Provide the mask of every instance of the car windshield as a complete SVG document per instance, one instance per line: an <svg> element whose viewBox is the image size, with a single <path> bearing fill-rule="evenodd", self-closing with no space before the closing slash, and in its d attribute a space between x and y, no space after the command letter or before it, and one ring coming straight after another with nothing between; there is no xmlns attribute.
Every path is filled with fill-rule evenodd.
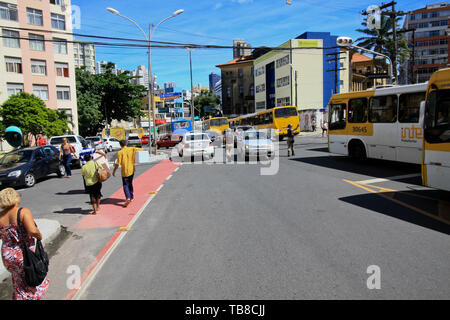
<svg viewBox="0 0 450 320"><path fill-rule="evenodd" d="M97 142L102 140L98 137L87 137L86 140L94 141Z"/></svg>
<svg viewBox="0 0 450 320"><path fill-rule="evenodd" d="M67 138L69 144L70 143L76 143L76 141L75 137L70 136L68 137L56 137L51 139L50 144L54 145L58 145L63 143L63 138Z"/></svg>
<svg viewBox="0 0 450 320"><path fill-rule="evenodd" d="M190 135L186 136L186 141L203 140L209 140L209 139L208 135L204 134L197 134L195 135Z"/></svg>
<svg viewBox="0 0 450 320"><path fill-rule="evenodd" d="M262 140L268 139L267 136L268 135L264 132L248 132L247 134L246 132L245 139L248 140L259 140L264 139Z"/></svg>
<svg viewBox="0 0 450 320"><path fill-rule="evenodd" d="M32 157L33 151L31 150L22 150L14 152L5 155L1 160L0 158L0 165L5 166L6 166L17 163L26 163L30 161Z"/></svg>
<svg viewBox="0 0 450 320"><path fill-rule="evenodd" d="M173 126L175 130L178 129L185 129L189 128L189 122L187 121L182 121L178 122L174 122L173 125Z"/></svg>
<svg viewBox="0 0 450 320"><path fill-rule="evenodd" d="M286 108L276 109L275 112L275 118L286 118L295 116L299 115L297 113L297 109L294 107L290 107L292 108Z"/></svg>

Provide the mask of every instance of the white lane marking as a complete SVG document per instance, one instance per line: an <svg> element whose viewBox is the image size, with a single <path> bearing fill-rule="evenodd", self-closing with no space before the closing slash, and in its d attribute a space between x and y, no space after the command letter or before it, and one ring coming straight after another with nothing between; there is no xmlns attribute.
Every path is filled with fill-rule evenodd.
<svg viewBox="0 0 450 320"><path fill-rule="evenodd" d="M168 176L169 177L165 180L167 181L171 179L173 175L172 175Z"/></svg>
<svg viewBox="0 0 450 320"><path fill-rule="evenodd" d="M389 181L401 180L404 179L416 177L420 177L422 175L420 174L410 174L406 175L394 176L391 177L374 179L359 181L357 181L357 183L366 184L371 184Z"/></svg>

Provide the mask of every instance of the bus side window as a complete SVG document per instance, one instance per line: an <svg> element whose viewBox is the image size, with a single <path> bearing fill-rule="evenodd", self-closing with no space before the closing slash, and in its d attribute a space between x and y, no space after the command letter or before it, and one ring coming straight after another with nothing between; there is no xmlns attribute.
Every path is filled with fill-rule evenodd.
<svg viewBox="0 0 450 320"><path fill-rule="evenodd" d="M379 96L370 98L369 115L369 121L375 123L393 123L397 121L397 109L398 99L396 95L390 95L386 96Z"/></svg>
<svg viewBox="0 0 450 320"><path fill-rule="evenodd" d="M403 94L400 96L399 117L399 123L418 123L420 115L420 106L421 102L425 100L425 92L421 92L419 93L415 93Z"/></svg>
<svg viewBox="0 0 450 320"><path fill-rule="evenodd" d="M349 101L348 112L348 122L351 123L363 123L367 122L368 108L367 103L367 99L365 98L360 98L356 99L352 99Z"/></svg>

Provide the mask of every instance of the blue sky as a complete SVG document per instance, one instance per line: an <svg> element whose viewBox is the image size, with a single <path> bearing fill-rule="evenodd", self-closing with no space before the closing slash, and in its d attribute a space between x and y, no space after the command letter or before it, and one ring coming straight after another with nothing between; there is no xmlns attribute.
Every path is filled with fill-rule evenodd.
<svg viewBox="0 0 450 320"><path fill-rule="evenodd" d="M152 40L201 44L232 46L233 39L242 39L254 46L276 46L307 31L326 32L339 36L349 36L355 39L362 35L354 30L360 27L364 17L359 13L371 5L380 5L382 1L368 0L353 1L349 0L292 0L292 5L287 5L285 0L191 0L187 1L175 0L134 0L130 1L116 0L72 0L72 4L81 7L81 29L75 29L74 33L138 39L143 39L143 35L136 26L130 22L107 11L105 7L113 7L122 14L134 20L148 33L150 23L156 24L180 8L184 9L184 13L161 24L153 35ZM165 82L174 81L178 88L190 90L189 56L185 49L174 49L152 48L152 72L157 75L158 84L162 86ZM193 75L193 85L208 86L208 76L212 71L220 75L220 70L214 66L230 61L233 57L232 49L195 49L192 53ZM97 61L105 60L115 62L120 69L135 70L138 65L148 65L147 50L143 48L114 48L96 46ZM438 1L429 2L412 0L397 0L396 9L406 11L417 9ZM81 40L90 40L86 38L75 37Z"/></svg>

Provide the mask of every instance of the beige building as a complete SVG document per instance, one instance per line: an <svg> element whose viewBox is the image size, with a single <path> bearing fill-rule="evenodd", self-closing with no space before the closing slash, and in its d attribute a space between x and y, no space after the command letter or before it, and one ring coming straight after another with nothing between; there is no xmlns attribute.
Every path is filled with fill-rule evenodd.
<svg viewBox="0 0 450 320"><path fill-rule="evenodd" d="M323 43L321 39L314 40L296 39L292 39L279 46L282 50L273 50L261 56L254 61L255 110L257 112L279 106L296 106L300 110L320 109L324 106L323 95L323 54L322 50L313 49L316 47L322 47Z"/></svg>
<svg viewBox="0 0 450 320"><path fill-rule="evenodd" d="M96 64L95 47L93 43L86 42L80 41L75 41L73 45L74 57L74 62L75 68L80 68L84 66L86 70L94 74L96 73Z"/></svg>
<svg viewBox="0 0 450 320"><path fill-rule="evenodd" d="M0 43L0 104L7 100L9 96L22 91L34 94L42 99L48 108L63 110L70 116L74 126L70 128L73 133L78 134L78 123L76 89L73 44L71 10L70 0L59 1L55 0L44 0L40 1L32 0L0 0L0 22L2 26L1 31L3 37ZM2 149L8 149L9 145L2 143ZM53 29L55 33L44 32Z"/></svg>

